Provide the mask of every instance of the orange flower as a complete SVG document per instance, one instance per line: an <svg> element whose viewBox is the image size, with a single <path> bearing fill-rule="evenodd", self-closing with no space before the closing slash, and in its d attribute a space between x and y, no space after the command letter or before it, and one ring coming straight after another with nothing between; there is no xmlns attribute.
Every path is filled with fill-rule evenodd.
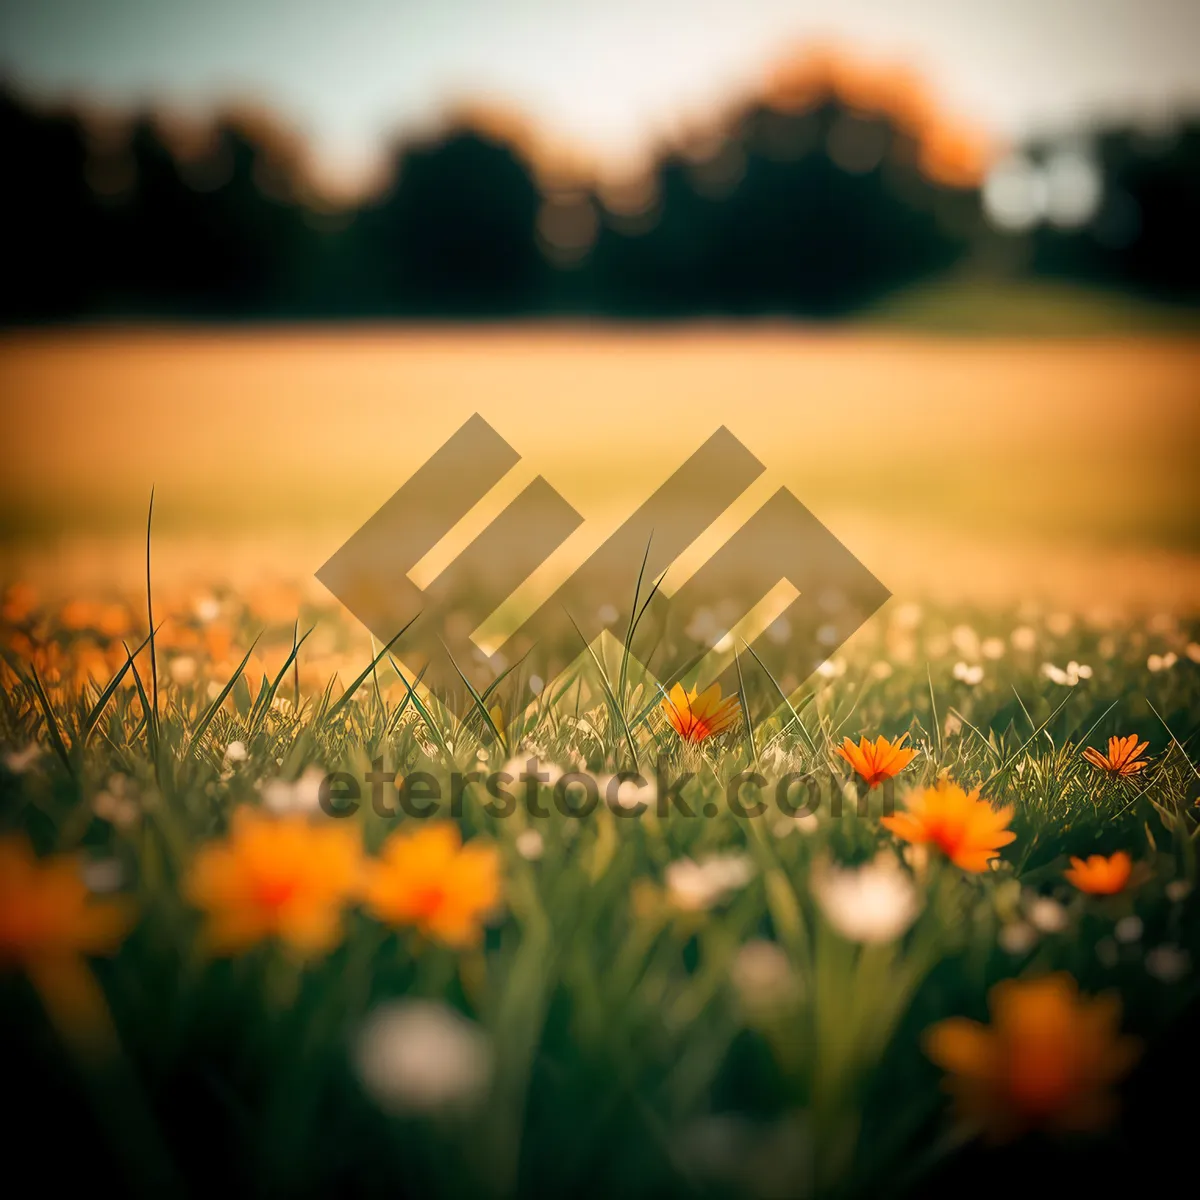
<svg viewBox="0 0 1200 1200"><path fill-rule="evenodd" d="M1149 746L1147 741L1138 742L1137 735L1130 735L1124 738L1114 736L1109 738L1107 757L1091 747L1084 748L1083 757L1098 768L1119 777L1127 777L1140 771L1148 765L1147 760L1139 760L1138 756Z"/></svg>
<svg viewBox="0 0 1200 1200"><path fill-rule="evenodd" d="M379 919L389 924L413 926L429 937L455 947L469 946L480 939L484 919L498 906L501 897L500 860L496 847L478 841L464 846L457 825L449 822L435 822L410 832L402 830L388 838L377 861L368 867L365 895L367 905Z"/></svg>
<svg viewBox="0 0 1200 1200"><path fill-rule="evenodd" d="M11 624L19 624L31 617L37 602L37 593L31 584L19 582L11 585L5 594L3 603L0 607L0 619Z"/></svg>
<svg viewBox="0 0 1200 1200"><path fill-rule="evenodd" d="M898 837L915 844L932 844L963 870L977 872L986 870L991 859L997 857L999 848L1015 840L1016 835L1007 829L1012 816L1011 805L997 810L987 800L979 799L978 787L969 793L947 780L940 780L937 786L910 796L906 802L907 811L881 818L881 823Z"/></svg>
<svg viewBox="0 0 1200 1200"><path fill-rule="evenodd" d="M104 997L83 956L113 953L132 923L130 907L119 901L93 902L76 859L61 856L38 860L25 837L11 836L0 839L0 967L24 970L36 988L51 1017L67 1037L109 1038L112 1026Z"/></svg>
<svg viewBox="0 0 1200 1200"><path fill-rule="evenodd" d="M37 860L26 838L10 836L0 839L0 965L26 966L39 960L68 956L109 953L120 943L129 925L129 913L123 904L113 901L93 903L76 860L64 856Z"/></svg>
<svg viewBox="0 0 1200 1200"><path fill-rule="evenodd" d="M714 683L701 694L694 687L690 693L685 692L681 684L677 682L671 690L669 698L662 701L662 708L668 720L680 738L691 743L698 743L726 731L735 724L740 711L737 696L732 696L722 700L720 683Z"/></svg>
<svg viewBox="0 0 1200 1200"><path fill-rule="evenodd" d="M893 743L881 734L873 744L863 736L857 746L846 736L842 745L834 748L835 752L848 763L867 783L870 788L875 788L886 779L893 777L906 767L916 755L917 750L902 746L909 734L905 733Z"/></svg>
<svg viewBox="0 0 1200 1200"><path fill-rule="evenodd" d="M1111 895L1121 892L1129 883L1133 866L1130 855L1122 850L1110 856L1092 855L1085 860L1071 856L1071 867L1064 872L1065 877L1081 891L1092 895Z"/></svg>
<svg viewBox="0 0 1200 1200"><path fill-rule="evenodd" d="M331 949L342 935L341 909L356 892L360 878L360 853L357 830L340 825L314 824L303 816L271 817L246 806L234 812L228 838L202 847L194 859L187 882L188 899L208 916L206 939L213 954L233 954L272 936L305 953L320 953Z"/></svg>
<svg viewBox="0 0 1200 1200"><path fill-rule="evenodd" d="M1073 977L1061 972L1034 980L1001 982L988 995L992 1024L988 1026L963 1018L945 1019L925 1031L924 1049L932 1060L949 1073L948 1085L964 1117L980 1125L995 1140L1005 1140L1034 1127L1071 1131L1099 1128L1110 1120L1116 1107L1110 1087L1130 1070L1138 1055L1137 1041L1119 1035L1120 1005L1116 997L1081 998Z"/></svg>

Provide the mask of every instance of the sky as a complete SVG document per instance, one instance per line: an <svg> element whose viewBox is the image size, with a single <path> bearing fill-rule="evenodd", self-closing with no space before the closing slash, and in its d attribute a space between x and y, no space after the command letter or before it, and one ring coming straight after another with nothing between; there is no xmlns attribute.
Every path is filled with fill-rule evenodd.
<svg viewBox="0 0 1200 1200"><path fill-rule="evenodd" d="M432 123L455 102L497 103L521 113L551 138L603 163L635 159L676 123L755 83L787 51L818 40L848 46L869 61L911 65L921 72L947 111L1003 140L1118 115L1158 123L1183 109L1200 110L1200 2L1196 0L751 0L0 0L0 79L39 99L88 99L120 107L149 101L199 113L230 100L265 103L308 139L320 164L348 175L366 170L388 139Z"/></svg>

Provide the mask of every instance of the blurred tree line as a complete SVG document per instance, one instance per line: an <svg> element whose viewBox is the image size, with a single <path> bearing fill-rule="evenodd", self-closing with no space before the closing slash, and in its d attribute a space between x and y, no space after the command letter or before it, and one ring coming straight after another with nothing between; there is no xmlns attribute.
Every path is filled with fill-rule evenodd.
<svg viewBox="0 0 1200 1200"><path fill-rule="evenodd" d="M261 114L231 112L185 137L148 115L109 127L70 111L42 112L0 94L0 127L7 167L1 202L6 261L1 318L9 323L106 318L477 318L576 313L633 318L780 314L822 319L849 314L899 287L965 265L996 274L1035 275L1120 287L1184 304L1200 300L1200 124L1184 124L1166 137L1110 128L1089 140L1100 186L1084 221L1035 220L1033 211L1018 212L1007 230L988 217L981 146L933 117L912 84L808 68L782 75L768 90L660 149L645 176L618 185L545 172L516 140L467 122L452 123L436 137L393 146L384 180L372 196L341 207L321 198L308 178L303 145ZM1027 175L1054 154L1052 145L1031 145L1022 151ZM1046 183L1031 175L1009 183L1032 194Z"/></svg>

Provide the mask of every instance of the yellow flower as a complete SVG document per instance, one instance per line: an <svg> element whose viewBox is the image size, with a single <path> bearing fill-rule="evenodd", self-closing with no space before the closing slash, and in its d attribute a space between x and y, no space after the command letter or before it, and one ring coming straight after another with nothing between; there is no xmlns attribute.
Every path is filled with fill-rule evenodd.
<svg viewBox="0 0 1200 1200"><path fill-rule="evenodd" d="M685 692L681 684L675 683L668 697L662 701L662 708L668 720L680 738L691 743L698 743L726 731L736 723L740 710L737 696L732 696L722 700L720 683L714 683L701 694L694 687L690 693Z"/></svg>
<svg viewBox="0 0 1200 1200"><path fill-rule="evenodd" d="M948 1085L965 1117L979 1124L995 1140L1005 1140L1035 1127L1064 1131L1100 1128L1110 1120L1116 1107L1110 1087L1131 1069L1138 1055L1137 1042L1119 1035L1120 1005L1116 997L1081 998L1073 977L1060 973L1026 981L1008 980L995 986L988 997L992 1023L986 1026L961 1017L941 1021L926 1031L924 1042L926 1054L949 1074Z"/></svg>
<svg viewBox="0 0 1200 1200"><path fill-rule="evenodd" d="M1071 856L1071 867L1064 872L1065 877L1081 891L1092 895L1113 895L1125 889L1131 878L1133 867L1130 855L1122 850L1110 856L1092 855L1085 860Z"/></svg>
<svg viewBox="0 0 1200 1200"><path fill-rule="evenodd" d="M886 779L893 777L906 767L916 755L917 750L902 746L909 734L905 733L893 743L881 735L872 743L863 736L856 747L849 737L845 737L842 745L835 747L835 753L845 760L867 783L870 788L875 788Z"/></svg>
<svg viewBox="0 0 1200 1200"><path fill-rule="evenodd" d="M119 901L93 902L76 859L60 856L38 860L25 837L11 836L0 839L0 968L24 970L36 988L51 1017L66 1036L93 1039L111 1037L110 1018L102 992L82 956L115 952L133 920L129 905Z"/></svg>
<svg viewBox="0 0 1200 1200"><path fill-rule="evenodd" d="M997 810L986 800L979 798L978 787L969 793L949 780L940 780L937 786L915 794L906 801L906 811L881 819L881 823L898 837L915 844L932 844L962 870L977 872L986 870L991 859L997 857L999 848L1015 840L1016 835L1007 829L1012 816L1011 805Z"/></svg>
<svg viewBox="0 0 1200 1200"><path fill-rule="evenodd" d="M1098 768L1119 777L1127 777L1144 769L1148 764L1147 760L1140 760L1138 756L1149 746L1147 741L1139 742L1136 735L1130 735L1124 738L1110 737L1108 743L1108 754L1105 755L1091 747L1084 748L1083 755L1086 760Z"/></svg>
<svg viewBox="0 0 1200 1200"><path fill-rule="evenodd" d="M314 824L301 814L274 818L246 806L234 812L228 838L202 847L194 859L186 885L190 903L207 914L206 940L213 954L234 954L272 936L303 952L315 954L330 950L342 936L342 909L356 893L360 882L360 852L357 830L340 825Z"/></svg>
<svg viewBox="0 0 1200 1200"><path fill-rule="evenodd" d="M471 946L481 938L483 921L497 908L501 898L500 859L495 846L477 841L463 846L458 826L449 822L435 822L410 832L402 830L392 835L383 846L379 859L368 867L365 895L367 905L382 922L412 927L433 939L455 947Z"/></svg>

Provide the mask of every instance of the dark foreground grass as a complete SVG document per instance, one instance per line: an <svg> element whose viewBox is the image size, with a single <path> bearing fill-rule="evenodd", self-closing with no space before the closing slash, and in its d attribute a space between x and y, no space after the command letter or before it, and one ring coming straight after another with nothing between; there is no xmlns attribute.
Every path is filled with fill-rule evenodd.
<svg viewBox="0 0 1200 1200"><path fill-rule="evenodd" d="M696 747L683 745L662 717L652 679L618 657L582 656L578 676L535 694L517 670L459 722L398 678L404 641L324 689L302 684L307 645L290 625L268 672L250 655L258 622L225 603L234 672L183 637L127 638L128 659L94 622L36 610L11 614L0 735L3 831L28 835L39 854L79 853L95 889L131 898L138 918L114 956L93 965L112 1019L109 1045L79 1044L19 969L0 976L11 1165L47 1182L181 1195L918 1195L1126 1185L1187 1167L1188 1085L1195 1078L1197 770L1193 764L1200 681L1196 628L1172 617L1094 620L1049 613L940 613L893 605L775 712ZM240 805L312 812L323 772L428 772L449 791L453 772L490 771L529 756L602 779L624 766L692 773L686 803L631 814L600 804L585 817L570 816L544 786L535 817L523 801L499 816L483 783L465 786L456 820L468 838L488 839L502 856L504 907L477 945L457 950L384 925L353 907L335 948L305 962L269 941L227 960L207 956L185 886L198 846L223 835ZM1115 1124L1085 1138L1032 1135L995 1149L958 1128L921 1035L948 1016L988 1019L988 991L997 981L1067 970L1085 993L1117 992L1123 1029L1146 1043ZM407 1112L391 1112L360 1060L360 1033L376 1007L399 997L428 999L464 1015L490 1069L450 1105L438 1089L457 1069L447 1048ZM1014 842L980 875L913 853L879 825L882 809L944 776L1013 809ZM863 864L881 850L896 857L918 903L911 924L865 944L846 935L847 921L883 932L892 916L861 896L841 911L817 898L827 864ZM728 782L743 771L814 777L821 797L812 815L732 812ZM832 749L844 736L907 735L919 754L892 787L866 793ZM1062 876L1070 857L1125 850L1139 865L1134 885L1111 898L1081 895ZM1113 778L1083 760L1082 749L1131 732L1148 742L1146 769ZM374 812L367 783L351 824L369 853L420 818ZM105 648L113 673L87 683L75 677L81 642ZM753 713L772 686L743 651L743 687ZM329 614L298 613L322 630Z"/></svg>

